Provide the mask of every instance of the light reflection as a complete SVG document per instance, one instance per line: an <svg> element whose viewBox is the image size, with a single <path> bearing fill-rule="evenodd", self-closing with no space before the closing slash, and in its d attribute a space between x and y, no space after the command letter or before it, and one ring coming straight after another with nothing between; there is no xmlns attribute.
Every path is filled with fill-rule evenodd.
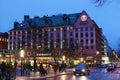
<svg viewBox="0 0 120 80"><path fill-rule="evenodd" d="M81 78L79 79L84 80L90 80L85 76L81 76Z"/></svg>
<svg viewBox="0 0 120 80"><path fill-rule="evenodd" d="M63 75L60 80L66 80L66 75Z"/></svg>
<svg viewBox="0 0 120 80"><path fill-rule="evenodd" d="M90 80L85 76L73 76L71 80Z"/></svg>

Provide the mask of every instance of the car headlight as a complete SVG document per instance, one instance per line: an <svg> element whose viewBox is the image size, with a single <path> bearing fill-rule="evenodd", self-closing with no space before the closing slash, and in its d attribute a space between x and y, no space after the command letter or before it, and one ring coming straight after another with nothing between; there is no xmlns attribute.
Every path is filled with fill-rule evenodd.
<svg viewBox="0 0 120 80"><path fill-rule="evenodd" d="M82 69L82 72L85 72L85 69Z"/></svg>

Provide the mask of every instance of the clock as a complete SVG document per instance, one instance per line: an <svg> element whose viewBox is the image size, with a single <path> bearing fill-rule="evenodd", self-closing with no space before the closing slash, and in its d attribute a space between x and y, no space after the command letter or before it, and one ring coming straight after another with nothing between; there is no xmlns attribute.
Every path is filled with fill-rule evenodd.
<svg viewBox="0 0 120 80"><path fill-rule="evenodd" d="M86 21L87 20L87 16L86 15L82 15L81 18L82 21Z"/></svg>

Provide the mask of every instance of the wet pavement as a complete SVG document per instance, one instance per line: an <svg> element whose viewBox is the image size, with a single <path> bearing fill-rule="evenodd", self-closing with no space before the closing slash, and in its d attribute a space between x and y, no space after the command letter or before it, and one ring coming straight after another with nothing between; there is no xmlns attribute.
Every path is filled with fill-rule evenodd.
<svg viewBox="0 0 120 80"><path fill-rule="evenodd" d="M39 71L36 71L36 72L32 71L30 72L30 75L27 74L24 74L21 76L21 72L20 72L21 70L19 69L16 70L16 79L15 80L36 80L36 79L42 79L42 78L54 77L54 76L58 76L58 75L70 74L73 73L73 68L66 69L66 71L63 72L57 72L56 75L53 70L50 70L50 72L46 75L45 76L40 76ZM13 80L14 80L14 79Z"/></svg>

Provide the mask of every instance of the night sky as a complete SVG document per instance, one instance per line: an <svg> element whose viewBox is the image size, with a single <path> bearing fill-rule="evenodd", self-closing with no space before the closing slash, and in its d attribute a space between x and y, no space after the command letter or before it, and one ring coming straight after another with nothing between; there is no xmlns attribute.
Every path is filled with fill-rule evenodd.
<svg viewBox="0 0 120 80"><path fill-rule="evenodd" d="M29 15L32 19L35 16L39 16L41 17L45 15L52 16L50 15L64 14L81 13L84 9L92 19L96 22L99 27L103 29L103 32L107 39L108 39L109 43L109 44L113 49L118 50L118 44L120 40L120 32L119 34L120 27L119 22L120 24L120 0L110 0L112 1L106 3L106 4L101 7L96 7L95 4L93 4L92 0L0 0L0 32L7 32L14 27L13 26L14 21L22 22L24 18L24 15Z"/></svg>

